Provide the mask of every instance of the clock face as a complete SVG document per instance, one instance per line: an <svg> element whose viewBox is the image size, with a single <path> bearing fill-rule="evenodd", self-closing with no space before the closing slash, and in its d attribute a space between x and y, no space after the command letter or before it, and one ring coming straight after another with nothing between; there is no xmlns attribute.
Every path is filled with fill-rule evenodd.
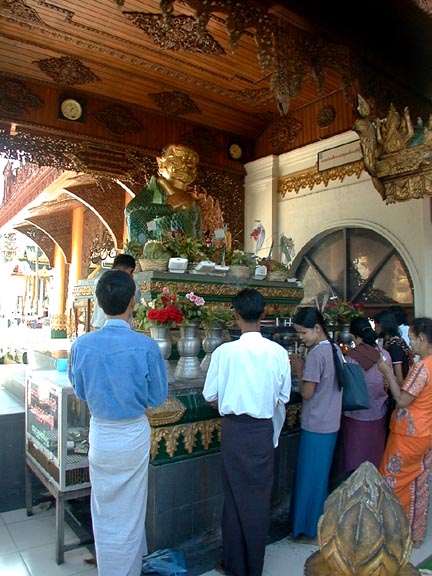
<svg viewBox="0 0 432 576"><path fill-rule="evenodd" d="M235 160L239 160L242 156L243 152L241 147L238 143L234 143L229 146L229 154L231 158Z"/></svg>
<svg viewBox="0 0 432 576"><path fill-rule="evenodd" d="M83 112L81 104L76 100L67 98L61 104L61 112L64 117L69 120L77 120L81 118Z"/></svg>

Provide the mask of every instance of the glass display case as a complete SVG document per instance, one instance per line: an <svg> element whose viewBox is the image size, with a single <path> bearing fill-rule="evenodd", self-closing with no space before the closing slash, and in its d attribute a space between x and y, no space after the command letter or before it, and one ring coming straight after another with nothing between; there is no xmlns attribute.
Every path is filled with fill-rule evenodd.
<svg viewBox="0 0 432 576"><path fill-rule="evenodd" d="M90 418L87 405L76 397L68 378L67 373L54 370L35 370L29 372L26 379L26 456L39 470L45 476L62 492L90 487L88 464L88 444L89 422Z"/></svg>

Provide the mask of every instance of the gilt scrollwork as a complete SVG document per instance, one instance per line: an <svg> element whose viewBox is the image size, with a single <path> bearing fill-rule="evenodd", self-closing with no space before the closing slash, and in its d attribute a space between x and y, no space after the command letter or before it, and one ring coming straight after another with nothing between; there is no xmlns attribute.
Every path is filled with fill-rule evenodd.
<svg viewBox="0 0 432 576"><path fill-rule="evenodd" d="M330 181L337 180L342 181L345 177L355 175L358 179L364 170L364 164L362 159L345 165L335 167L328 170L318 172L316 167L311 169L295 173L280 179L278 189L279 194L283 197L290 193L294 193L298 194L302 189L308 188L311 190L314 186L321 185L327 187Z"/></svg>
<svg viewBox="0 0 432 576"><path fill-rule="evenodd" d="M172 458L176 455L180 437L182 438L185 449L188 454L191 454L197 443L197 435L200 434L201 442L206 451L214 438L214 434L217 433L217 441L220 442L221 436L221 418L166 427L152 428L151 443L151 456L154 460L158 454L162 440L164 442L167 455Z"/></svg>
<svg viewBox="0 0 432 576"><path fill-rule="evenodd" d="M401 116L392 103L385 119L378 119L373 122L369 119L370 110L368 104L359 94L357 110L359 116L354 127L360 137L365 167L371 176L373 184L387 204L420 198L431 195L432 160L432 119L430 118L425 128L420 121L419 129L415 131L407 106Z"/></svg>

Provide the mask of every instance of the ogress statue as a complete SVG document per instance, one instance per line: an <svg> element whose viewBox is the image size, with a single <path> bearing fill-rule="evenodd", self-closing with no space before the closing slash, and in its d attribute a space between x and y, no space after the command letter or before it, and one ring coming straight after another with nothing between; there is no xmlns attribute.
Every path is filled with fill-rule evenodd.
<svg viewBox="0 0 432 576"><path fill-rule="evenodd" d="M129 240L144 245L147 240L152 239L161 240L164 231L175 231L180 230L187 236L202 238L204 234L212 234L215 228L222 227L223 223L222 213L218 202L213 199L204 192L198 192L189 186L195 181L199 157L195 151L182 144L169 144L162 152L161 156L157 158L159 176L152 176L148 184L126 206L125 213Z"/></svg>

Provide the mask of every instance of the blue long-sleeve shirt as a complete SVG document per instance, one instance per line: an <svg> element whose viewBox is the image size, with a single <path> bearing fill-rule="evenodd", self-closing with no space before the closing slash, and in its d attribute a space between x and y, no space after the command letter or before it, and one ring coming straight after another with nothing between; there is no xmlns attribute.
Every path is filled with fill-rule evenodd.
<svg viewBox="0 0 432 576"><path fill-rule="evenodd" d="M78 398L87 402L91 415L97 418L114 420L135 418L141 416L149 406L157 406L164 402L168 393L168 386L166 366L158 345L154 340L131 329L127 322L117 319L109 319L100 330L82 335L73 344L71 348L68 372L71 383Z"/></svg>

